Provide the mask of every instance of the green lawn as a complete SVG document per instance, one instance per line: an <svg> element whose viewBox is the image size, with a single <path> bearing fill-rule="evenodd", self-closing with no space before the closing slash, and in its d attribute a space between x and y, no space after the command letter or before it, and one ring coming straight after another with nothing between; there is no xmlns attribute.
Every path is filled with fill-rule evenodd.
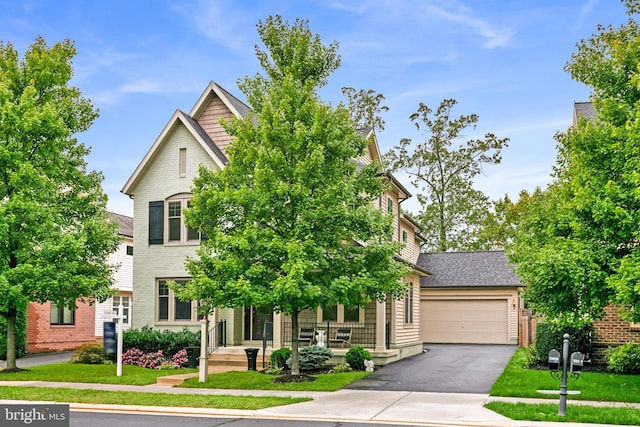
<svg viewBox="0 0 640 427"><path fill-rule="evenodd" d="M155 370L124 364L121 377L116 377L117 366L113 364L92 365L69 362L51 364L31 367L21 372L7 373L0 371L0 381L51 381L68 382L114 384L145 385L156 383L156 378L163 376L187 373L198 372L197 369Z"/></svg>
<svg viewBox="0 0 640 427"><path fill-rule="evenodd" d="M492 396L543 398L554 400L548 404L538 404L491 402L485 407L514 420L549 421L557 421L625 425L640 425L640 409L600 407L572 405L571 400L607 401L612 402L640 403L640 375L624 375L596 372L584 372L579 379L568 382L568 390L579 390L580 394L567 396L567 416L558 417L559 394L550 395L537 392L537 390L559 390L560 381L551 377L547 370L523 368L526 363L526 350L518 349L501 375L494 384L490 392Z"/></svg>
<svg viewBox="0 0 640 427"><path fill-rule="evenodd" d="M300 391L335 391L341 389L352 382L364 377L368 375L368 372L357 371L342 373L330 373L313 375L317 378L312 382L288 383L273 383L274 376L255 371L231 371L226 373L212 374L208 375L208 381L205 383L198 382L198 378L190 378L183 383L180 387L195 388L243 389L256 390L277 390Z"/></svg>
<svg viewBox="0 0 640 427"><path fill-rule="evenodd" d="M518 349L502 374L494 384L490 392L491 396L503 396L559 399L558 395L548 395L539 393L535 390L559 390L560 381L551 377L550 373L546 370L532 369L523 368L526 363L526 349ZM582 400L605 401L640 403L640 375L624 375L596 372L589 372L587 367L587 371L582 374L579 379L568 382L568 390L578 390L581 394L568 396L568 400Z"/></svg>
<svg viewBox="0 0 640 427"><path fill-rule="evenodd" d="M70 403L113 404L144 406L218 408L253 410L302 402L310 400L309 398L234 396L228 395L177 395L161 393L137 392L121 392L90 390L81 390L62 388L47 388L20 386L13 387L9 386L0 386L0 399L13 400L40 401L50 401Z"/></svg>
<svg viewBox="0 0 640 427"><path fill-rule="evenodd" d="M640 410L629 408L615 408L572 405L568 404L565 417L557 416L558 404L537 404L490 402L484 406L493 411L501 414L513 420L519 420L553 422L569 422L599 424L634 425L640 425Z"/></svg>

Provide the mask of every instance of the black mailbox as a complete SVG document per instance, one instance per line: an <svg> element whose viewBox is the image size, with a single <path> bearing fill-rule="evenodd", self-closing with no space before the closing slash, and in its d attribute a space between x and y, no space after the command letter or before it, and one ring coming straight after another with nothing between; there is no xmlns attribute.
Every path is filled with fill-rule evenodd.
<svg viewBox="0 0 640 427"><path fill-rule="evenodd" d="M559 351L553 349L549 351L548 358L548 366L550 371L558 371L560 366L560 355Z"/></svg>
<svg viewBox="0 0 640 427"><path fill-rule="evenodd" d="M580 374L583 366L583 356L581 352L574 352L571 354L570 363L570 372L573 373Z"/></svg>

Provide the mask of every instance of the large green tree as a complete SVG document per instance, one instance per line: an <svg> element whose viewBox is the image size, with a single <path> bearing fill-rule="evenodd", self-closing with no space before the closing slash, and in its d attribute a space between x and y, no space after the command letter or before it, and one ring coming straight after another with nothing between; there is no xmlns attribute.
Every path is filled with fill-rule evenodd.
<svg viewBox="0 0 640 427"><path fill-rule="evenodd" d="M615 301L625 308L622 314L633 320L640 320L640 247L638 243L640 236L640 121L640 96L638 70L640 59L640 31L637 23L630 17L629 23L618 28L599 26L597 34L577 44L577 50L565 67L574 79L588 85L592 90L591 99L597 112L594 120L581 119L576 127L557 135L558 153L553 182L530 210L523 215L513 246L508 252L509 258L518 264L517 271L527 284L526 296L530 305L547 315L572 319L595 318L601 316L606 305ZM630 15L637 11L638 0L625 1Z"/></svg>
<svg viewBox="0 0 640 427"><path fill-rule="evenodd" d="M420 103L418 110L410 117L418 131L423 131L427 137L424 141L414 145L410 139L402 139L399 144L385 154L385 159L391 171L401 171L409 176L413 185L419 190L418 199L422 207L417 219L422 225L427 240L424 249L428 251L438 251L476 249L479 243L476 233L489 215L490 203L488 197L480 191L473 188L473 178L482 172L482 165L499 163L501 159L501 149L507 145L508 138L501 139L489 132L483 138L460 141L463 136L462 132L469 127L475 127L479 118L475 114L452 117L452 109L458 103L453 99L444 99L435 112L425 104Z"/></svg>
<svg viewBox="0 0 640 427"><path fill-rule="evenodd" d="M320 101L317 91L339 65L336 42L325 47L317 35L312 34L306 20L297 20L290 26L277 15L257 24L258 33L266 49L255 48L264 73L240 81L239 86L254 111L248 117L222 123L234 140L228 148L229 163L220 171L202 168L194 183L191 207L186 214L187 224L202 231L209 237L201 245L196 258L188 260L187 267L194 280L175 290L182 298L199 300L201 311L208 312L215 307L261 306L289 315L292 323L292 375L298 375L298 316L301 311L340 304L352 309L387 297L400 298L407 287L400 281L407 268L393 259L399 245L389 242L391 219L380 210L373 207L373 201L384 191L378 164L360 166L352 160L363 154L368 142L356 130L347 108L341 104L335 107Z"/></svg>
<svg viewBox="0 0 640 427"><path fill-rule="evenodd" d="M116 225L110 222L106 207L106 197L101 188L102 174L87 171L84 158L90 151L75 139L74 135L87 129L97 117L97 112L88 100L82 97L79 89L69 85L73 73L72 60L76 52L73 42L66 40L48 47L43 38L37 38L21 59L12 44L0 44L0 316L7 319L7 369L16 368L15 339L15 322L17 312L24 309L29 301L44 303L48 301L71 308L79 298L105 299L110 291L112 267L106 264L107 256L117 248L118 239Z"/></svg>

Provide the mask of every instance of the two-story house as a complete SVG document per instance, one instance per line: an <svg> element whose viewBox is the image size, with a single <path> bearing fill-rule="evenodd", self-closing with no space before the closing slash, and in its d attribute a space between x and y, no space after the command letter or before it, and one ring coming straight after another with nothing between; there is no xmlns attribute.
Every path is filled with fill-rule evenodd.
<svg viewBox="0 0 640 427"><path fill-rule="evenodd" d="M109 255L108 263L118 267L114 274L113 281L117 294L102 303L76 302L76 308L59 307L55 304L50 302L42 304L33 302L28 305L26 315L27 324L26 337L26 353L35 353L55 351L73 350L83 344L101 340L103 333L103 314L105 310L117 309L121 301L124 307L125 321L125 329L130 325L130 308L132 299L133 241L133 218L123 215L111 213L110 219L118 224L119 234L122 240L116 252Z"/></svg>
<svg viewBox="0 0 640 427"><path fill-rule="evenodd" d="M174 113L121 191L134 199L134 252L133 285L135 294L133 328L150 326L154 328L179 330L185 327L196 329L199 325L196 313L196 302L181 302L166 285L168 281L187 281L191 278L185 268L185 257L193 256L201 240L197 232L185 226L182 213L189 205L191 187L200 165L215 169L224 168L228 160L225 151L232 139L218 123L219 118L243 117L250 108L216 83L211 82L188 114L179 110ZM340 306L308 311L300 315L301 326L312 328L326 345L336 344L338 329L348 330L347 343L341 341L336 352L345 351L349 345L362 345L370 349L380 364L423 352L420 336L420 278L427 275L426 271L416 265L422 240L419 226L400 211L401 203L412 195L391 175L386 175L389 182L388 191L375 202L377 206L394 216L393 240L404 242L405 247L397 256L413 268L413 272L403 279L411 285L404 299L374 302L353 311ZM209 321L222 327L227 346L256 346L262 343L263 332L267 331L272 349L290 344L293 332L288 317L256 307L217 308ZM366 153L355 161L365 164L381 158L379 148L373 134Z"/></svg>

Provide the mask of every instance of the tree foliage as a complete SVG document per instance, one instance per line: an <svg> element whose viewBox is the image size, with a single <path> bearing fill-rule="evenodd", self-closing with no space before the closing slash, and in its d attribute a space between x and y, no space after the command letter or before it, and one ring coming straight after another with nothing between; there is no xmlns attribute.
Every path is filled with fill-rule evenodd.
<svg viewBox="0 0 640 427"><path fill-rule="evenodd" d="M453 99L444 99L435 112L425 104L420 103L418 110L410 116L418 131L423 131L427 137L424 142L413 145L411 139L404 139L385 155L385 160L392 171L401 171L409 175L414 186L419 189L418 199L422 206L418 219L423 226L424 234L427 239L424 249L434 251L460 250L472 248L478 243L476 232L489 214L489 198L481 192L473 188L473 178L481 173L483 164L495 164L501 161L501 149L507 146L508 139L497 138L493 133L487 133L482 139L470 139L455 146L466 128L475 126L479 118L475 114L452 117L452 109L458 103Z"/></svg>
<svg viewBox="0 0 640 427"><path fill-rule="evenodd" d="M634 320L640 320L640 248L638 241L640 234L640 139L640 96L637 64L640 59L640 36L637 23L631 19L628 24L617 29L601 26L592 38L577 43L577 51L565 67L573 78L590 86L592 90L591 98L596 111L596 120L581 119L576 127L557 135L558 153L554 174L554 181L524 215L509 255L510 259L518 264L517 272L527 284L526 296L529 303L539 311L553 317L565 317L576 320L602 316L604 306L615 301L625 308L623 315ZM627 1L630 13L637 5L637 1Z"/></svg>
<svg viewBox="0 0 640 427"><path fill-rule="evenodd" d="M356 129L345 105L333 107L318 99L317 91L339 64L336 43L326 46L310 32L307 21L297 19L291 27L277 15L258 24L258 33L267 50L255 48L265 74L241 80L239 86L252 107L253 115L222 124L234 140L228 148L229 164L222 170L201 169L194 185L190 208L186 214L188 224L203 231L208 237L197 252L197 258L189 259L186 266L194 279L175 291L184 298L199 300L201 311L208 312L214 307L262 306L291 316L293 331L297 331L298 314L303 310L340 304L353 308L390 296L398 299L406 290L400 279L407 270L393 258L399 247L388 240L391 229L390 218L373 206L373 201L383 190L378 163L360 167L352 160L363 154L368 142ZM297 335L293 332L292 373L299 374Z"/></svg>
<svg viewBox="0 0 640 427"><path fill-rule="evenodd" d="M73 70L71 61L76 52L73 43L67 39L48 48L43 38L37 38L21 60L11 43L0 44L0 316L7 318L7 368L15 368L15 321L17 312L24 309L29 301L44 303L50 300L59 306L73 307L76 300L83 297L105 300L109 293L112 268L106 264L107 256L118 247L117 225L110 222L106 207L106 197L101 188L101 173L86 170L85 157L90 151L73 137L88 128L98 115L88 100L82 97L79 89L69 85Z"/></svg>

